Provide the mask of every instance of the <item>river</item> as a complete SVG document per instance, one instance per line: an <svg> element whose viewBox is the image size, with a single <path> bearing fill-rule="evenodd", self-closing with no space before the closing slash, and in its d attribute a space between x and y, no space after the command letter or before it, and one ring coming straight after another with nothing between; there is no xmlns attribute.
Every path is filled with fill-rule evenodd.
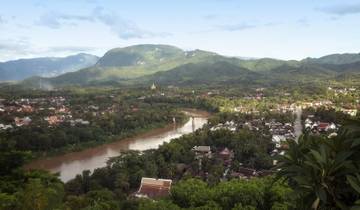
<svg viewBox="0 0 360 210"><path fill-rule="evenodd" d="M207 121L209 114L206 112L191 109L187 109L185 112L190 118L185 124L177 125L170 125L164 128L155 129L149 132L130 138L124 139L107 144L87 149L77 152L73 152L62 155L38 159L31 162L24 167L26 169L41 169L49 171L53 173L60 173L60 179L65 182L66 182L73 178L78 174L81 174L83 170L90 170L92 171L97 168L105 166L108 159L115 156L119 155L120 151L135 150L143 151L149 149L155 149L165 142L168 142L172 139L177 138L185 134L191 133L197 129L201 128Z"/></svg>

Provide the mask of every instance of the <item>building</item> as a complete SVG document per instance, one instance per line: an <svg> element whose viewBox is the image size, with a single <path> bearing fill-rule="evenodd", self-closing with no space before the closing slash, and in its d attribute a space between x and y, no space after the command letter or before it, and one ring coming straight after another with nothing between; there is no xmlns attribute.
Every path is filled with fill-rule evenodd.
<svg viewBox="0 0 360 210"><path fill-rule="evenodd" d="M15 117L14 119L16 126L20 127L23 126L27 126L31 123L32 119L31 121L30 117L18 118L20 117Z"/></svg>
<svg viewBox="0 0 360 210"><path fill-rule="evenodd" d="M272 142L276 143L275 144L275 147L278 148L280 148L283 142L286 142L286 137L283 135L273 135L272 138Z"/></svg>
<svg viewBox="0 0 360 210"><path fill-rule="evenodd" d="M351 116L356 116L357 114L357 109L346 109L345 108L341 109L342 112Z"/></svg>
<svg viewBox="0 0 360 210"><path fill-rule="evenodd" d="M63 116L57 116L53 115L55 116L49 116L44 118L44 120L48 122L49 125L56 125L62 122L63 122L65 117Z"/></svg>
<svg viewBox="0 0 360 210"><path fill-rule="evenodd" d="M150 198L152 199L157 198L169 196L171 188L172 180L168 179L161 179L149 178L143 177L141 181L141 184L138 191L135 193L135 197L142 198Z"/></svg>
<svg viewBox="0 0 360 210"><path fill-rule="evenodd" d="M151 87L149 88L152 90L156 90L157 87L156 87L154 83L153 83Z"/></svg>
<svg viewBox="0 0 360 210"><path fill-rule="evenodd" d="M211 152L211 150L210 146L194 146L192 150L195 154L196 158L208 157L209 159L212 155Z"/></svg>
<svg viewBox="0 0 360 210"><path fill-rule="evenodd" d="M256 170L254 169L242 167L238 167L240 168L235 172L231 173L231 177L237 178L248 179L253 177L258 176L258 174Z"/></svg>
<svg viewBox="0 0 360 210"><path fill-rule="evenodd" d="M225 165L230 165L232 161L232 160L234 157L234 153L233 151L228 149L229 148L224 148L224 149L220 151L218 155L219 155L219 157L223 160Z"/></svg>

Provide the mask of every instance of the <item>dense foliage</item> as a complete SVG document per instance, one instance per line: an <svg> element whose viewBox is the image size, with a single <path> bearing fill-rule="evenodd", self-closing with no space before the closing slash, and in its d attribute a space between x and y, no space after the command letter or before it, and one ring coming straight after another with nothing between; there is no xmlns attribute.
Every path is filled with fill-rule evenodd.
<svg viewBox="0 0 360 210"><path fill-rule="evenodd" d="M314 209L349 209L352 205L354 210L359 208L360 196L360 167L359 169L360 159L359 149L360 143L360 121L355 121L348 125L344 126L339 135L330 139L319 136L315 136L307 135L300 139L298 143L293 142L289 142L289 149L284 156L280 156L278 168L281 169L278 175L289 180L289 185L297 192L298 208L307 209L311 207Z"/></svg>
<svg viewBox="0 0 360 210"><path fill-rule="evenodd" d="M59 108L66 107L68 113L58 113L47 109L60 109L54 104L47 104L39 101L37 104L32 104L33 112L29 113L13 111L14 112L0 112L0 123L9 124L13 124L15 117L31 117L31 124L26 126L17 126L13 125L14 129L0 130L0 136L13 143L17 150L26 151L31 151L39 153L45 152L72 151L87 147L125 138L155 128L163 127L173 122L173 117L181 124L187 117L178 109L173 105L161 102L137 100L137 95L129 96L122 92L116 92L110 97L102 94L112 94L109 91L80 93L71 91L60 91L58 92L51 92L44 94L40 92L27 95L26 99L35 101L41 99L47 102L53 100L54 97L63 97L64 101ZM43 119L49 116L71 116L72 118L63 122L53 125L51 125ZM18 104L22 99L22 95L18 93L16 98L10 95L6 96L8 102L4 106L22 107ZM86 120L87 124L71 124L76 119Z"/></svg>

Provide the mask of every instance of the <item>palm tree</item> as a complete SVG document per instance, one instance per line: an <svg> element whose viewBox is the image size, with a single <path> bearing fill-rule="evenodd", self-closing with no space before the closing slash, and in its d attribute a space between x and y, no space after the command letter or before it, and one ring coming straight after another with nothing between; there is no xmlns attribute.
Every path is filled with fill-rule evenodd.
<svg viewBox="0 0 360 210"><path fill-rule="evenodd" d="M301 137L297 143L294 141L288 141L289 148L284 155L278 157L278 177L284 177L295 191L299 197L299 207L303 209L347 209L360 207L360 135L360 121L352 121L341 129L337 137L329 139L321 136L307 135Z"/></svg>

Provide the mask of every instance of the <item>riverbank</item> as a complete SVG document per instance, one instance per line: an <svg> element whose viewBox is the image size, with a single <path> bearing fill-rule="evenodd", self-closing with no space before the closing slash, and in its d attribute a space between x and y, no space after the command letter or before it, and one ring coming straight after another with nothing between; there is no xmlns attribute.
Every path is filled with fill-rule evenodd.
<svg viewBox="0 0 360 210"><path fill-rule="evenodd" d="M150 124L145 128L138 128L134 130L130 130L119 135L116 135L108 136L102 140L101 141L97 140L90 141L84 142L78 144L68 145L61 148L56 149L52 149L48 151L43 152L32 152L32 159L29 161L33 161L39 159L61 155L74 152L78 152L83 150L118 141L120 141L123 139L132 138L137 136L138 135L145 134L150 131L157 129L165 128L169 126L173 125L173 123L165 122L161 123L156 123ZM180 125L184 124L189 118L186 114L177 122ZM183 109L179 112L182 112L188 109Z"/></svg>
<svg viewBox="0 0 360 210"><path fill-rule="evenodd" d="M93 170L96 168L102 167L106 165L106 161L111 157L119 155L120 151L129 150L139 150L154 149L165 142L169 142L172 138L177 138L185 134L190 133L204 125L210 115L209 113L197 110L185 109L184 111L189 117L185 124L169 125L161 128L157 128L147 132L128 138L123 139L109 143L86 149L76 152L72 152L61 155L44 157L30 162L23 167L26 169L40 169L49 171L55 173L60 172L60 177L64 182L67 181L84 170ZM194 116L194 118L190 117Z"/></svg>

